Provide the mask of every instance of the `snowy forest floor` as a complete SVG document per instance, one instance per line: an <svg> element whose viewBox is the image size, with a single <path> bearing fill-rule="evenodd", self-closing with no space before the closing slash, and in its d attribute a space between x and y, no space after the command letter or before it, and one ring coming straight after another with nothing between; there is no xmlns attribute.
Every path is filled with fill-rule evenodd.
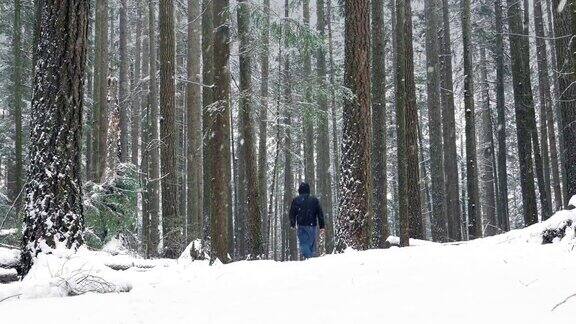
<svg viewBox="0 0 576 324"><path fill-rule="evenodd" d="M114 279L133 288L129 293L90 293L73 297L47 297L55 292L40 285L38 274L27 281L0 285L0 300L14 295L0 303L0 323L272 323L529 323L573 323L576 316L576 258L574 234L555 244L540 245L540 234L545 227L554 226L567 218L576 218L576 212L565 211L558 214L549 222L489 238L454 244L439 244L417 241L412 247L358 252L354 251L298 262L248 261L209 266L207 262L192 262L188 259L172 260L136 261L154 268L131 268L125 271L113 271ZM128 256L109 256L105 252L84 252L83 258L89 262L127 262ZM44 269L40 261L37 271L55 274L53 270Z"/></svg>

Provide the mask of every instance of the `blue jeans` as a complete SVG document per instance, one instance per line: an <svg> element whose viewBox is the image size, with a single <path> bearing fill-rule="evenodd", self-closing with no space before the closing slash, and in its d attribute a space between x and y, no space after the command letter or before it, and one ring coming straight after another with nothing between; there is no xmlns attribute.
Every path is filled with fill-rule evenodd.
<svg viewBox="0 0 576 324"><path fill-rule="evenodd" d="M317 227L315 226L300 226L299 224L297 232L300 248L301 253L304 258L310 258L314 256L315 248L316 237Z"/></svg>

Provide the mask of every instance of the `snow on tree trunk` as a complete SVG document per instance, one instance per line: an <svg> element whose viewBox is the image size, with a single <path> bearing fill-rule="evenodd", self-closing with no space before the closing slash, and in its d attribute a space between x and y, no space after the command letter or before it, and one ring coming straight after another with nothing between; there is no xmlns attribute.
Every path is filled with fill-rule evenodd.
<svg viewBox="0 0 576 324"><path fill-rule="evenodd" d="M89 8L87 1L77 0L46 0L42 9L39 44L36 50L37 60L31 116L30 161L26 191L26 198L21 273L26 274L31 267L34 257L41 252L48 252L59 244L74 250L83 243L82 235L84 230L80 162L80 145L82 125L82 114Z"/></svg>
<svg viewBox="0 0 576 324"><path fill-rule="evenodd" d="M345 74L344 85L351 92L345 97L343 117L342 163L341 168L339 213L337 221L337 249L341 252L346 246L358 249L367 249L369 245L370 233L370 220L372 216L371 196L372 182L370 169L371 165L371 144L370 57L370 3L366 0L346 0L345 5Z"/></svg>

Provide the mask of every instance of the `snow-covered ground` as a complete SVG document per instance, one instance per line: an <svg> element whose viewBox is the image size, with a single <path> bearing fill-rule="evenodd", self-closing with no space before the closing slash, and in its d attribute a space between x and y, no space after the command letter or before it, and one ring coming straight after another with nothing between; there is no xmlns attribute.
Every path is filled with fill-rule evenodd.
<svg viewBox="0 0 576 324"><path fill-rule="evenodd" d="M359 252L349 251L340 255L332 255L300 262L253 261L211 266L204 262L158 260L154 261L134 260L126 256L112 256L101 253L81 253L62 265L74 264L83 269L91 268L93 263L120 264L135 262L146 268L132 268L125 271L104 270L95 266L95 273L119 285L114 288L131 288L130 292L101 294L92 293L71 297L27 298L59 293L57 289L46 292L39 278L0 286L0 300L20 293L25 294L0 302L0 323L245 323L459 323L574 323L576 316L576 256L573 237L574 227L569 229L572 236L554 244L540 245L539 233L547 227L555 226L569 218L576 219L576 213L566 211L558 214L548 222L503 235L471 242L444 245L420 242L411 247ZM59 273L65 277L67 269ZM34 284L39 284L35 295Z"/></svg>

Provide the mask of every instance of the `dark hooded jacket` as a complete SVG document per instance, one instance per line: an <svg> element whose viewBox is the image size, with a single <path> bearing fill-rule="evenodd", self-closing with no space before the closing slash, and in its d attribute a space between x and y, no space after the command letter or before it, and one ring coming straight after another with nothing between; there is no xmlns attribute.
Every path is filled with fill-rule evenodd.
<svg viewBox="0 0 576 324"><path fill-rule="evenodd" d="M306 183L302 183L298 190L299 194L300 195L293 199L290 210L290 221L291 227L295 227L296 225L303 226L318 226L323 230L325 225L323 212L319 200L314 196L310 194L310 186Z"/></svg>

